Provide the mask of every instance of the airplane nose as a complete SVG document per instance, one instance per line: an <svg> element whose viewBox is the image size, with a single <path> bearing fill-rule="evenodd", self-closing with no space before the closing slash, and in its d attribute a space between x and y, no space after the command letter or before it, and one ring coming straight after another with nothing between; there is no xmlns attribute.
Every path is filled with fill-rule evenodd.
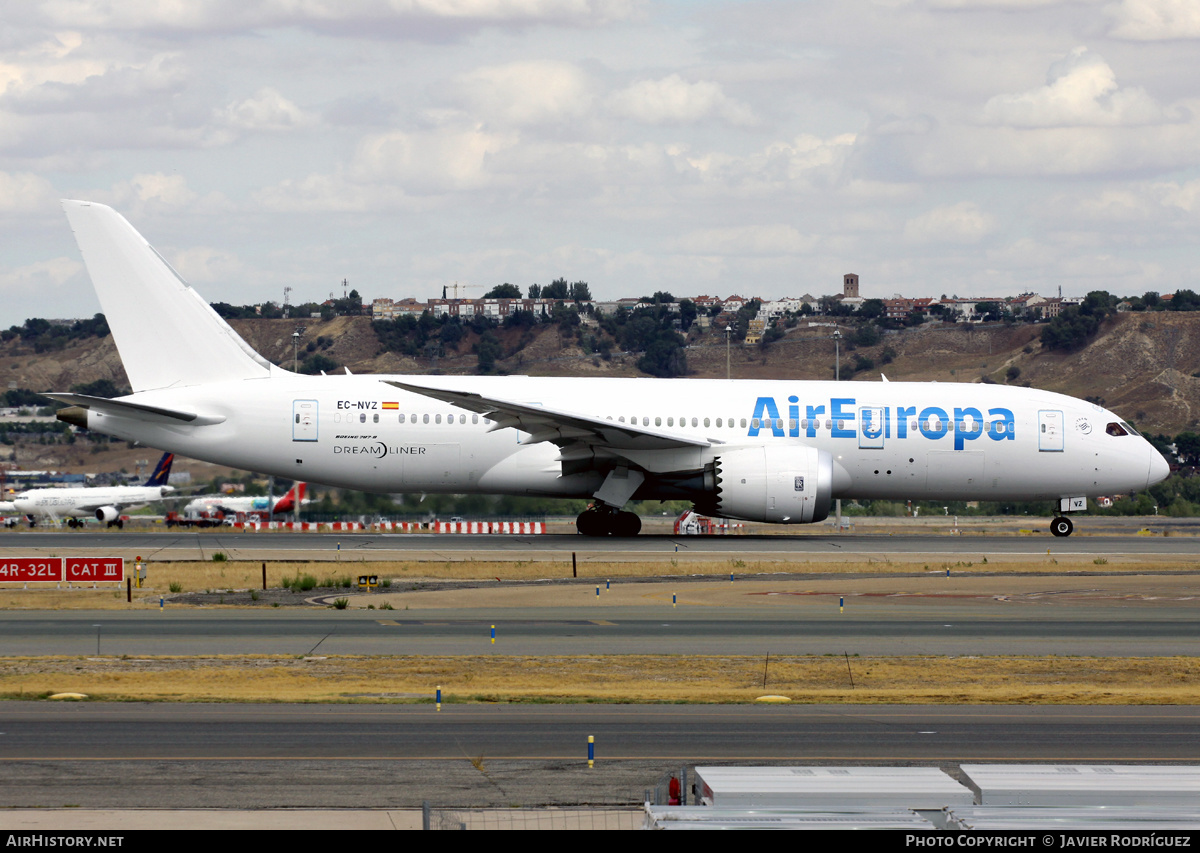
<svg viewBox="0 0 1200 853"><path fill-rule="evenodd" d="M1147 486L1153 485L1166 479L1170 473L1169 465L1162 455L1156 449L1150 448L1150 456Z"/></svg>

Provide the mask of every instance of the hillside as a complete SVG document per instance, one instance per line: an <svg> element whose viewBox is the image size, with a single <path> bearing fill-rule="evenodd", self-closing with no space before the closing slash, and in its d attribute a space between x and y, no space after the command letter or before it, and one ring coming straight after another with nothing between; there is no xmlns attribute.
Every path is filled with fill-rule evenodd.
<svg viewBox="0 0 1200 853"><path fill-rule="evenodd" d="M842 376L848 378L856 354L871 358L876 366L851 377L852 381L878 381L881 371L894 381L980 382L983 377L1004 384L1011 367L1020 371L1012 382L1099 400L1147 432L1172 435L1200 427L1200 351L1200 313L1127 313L1108 319L1096 338L1083 350L1067 354L1041 350L1038 326L967 326L934 324L884 335L879 345L852 350L842 341ZM479 338L468 332L456 349L437 359L419 359L383 352L367 317L305 321L298 358L305 358L307 345L325 337L330 343L317 351L355 373L474 373L478 359L470 348ZM18 338L0 344L0 376L6 389L59 390L104 378L129 387L110 336L75 343L60 351L39 354ZM616 354L608 361L583 353L574 337L564 337L555 325L526 330L497 329L504 355L497 364L507 372L535 375L638 376L637 355ZM833 377L834 347L829 327L802 324L766 349L736 345L730 348L730 374L735 378L814 379ZM133 469L133 461L155 455L150 451L114 443L113 449L94 454L86 445L43 445L23 440L9 466L79 471ZM231 323L261 354L290 368L295 320L244 320ZM687 354L690 376L724 378L727 352L723 339L712 333L690 339ZM210 479L218 469L197 464L194 476ZM890 351L893 360L884 365L885 351Z"/></svg>

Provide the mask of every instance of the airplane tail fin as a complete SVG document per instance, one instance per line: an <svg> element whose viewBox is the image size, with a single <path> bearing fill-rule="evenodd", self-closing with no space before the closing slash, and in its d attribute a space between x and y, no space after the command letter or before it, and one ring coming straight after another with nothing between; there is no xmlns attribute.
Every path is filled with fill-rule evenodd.
<svg viewBox="0 0 1200 853"><path fill-rule="evenodd" d="M144 485L148 487L167 486L171 467L173 462L174 454L168 452L160 459L154 471Z"/></svg>
<svg viewBox="0 0 1200 853"><path fill-rule="evenodd" d="M102 204L65 199L62 203L134 391L194 385L233 379L266 378L272 373L272 365L253 350L118 212Z"/></svg>
<svg viewBox="0 0 1200 853"><path fill-rule="evenodd" d="M293 486L284 496L279 499L271 511L274 513L284 513L294 511L300 507L303 502L307 484L303 482L297 482Z"/></svg>

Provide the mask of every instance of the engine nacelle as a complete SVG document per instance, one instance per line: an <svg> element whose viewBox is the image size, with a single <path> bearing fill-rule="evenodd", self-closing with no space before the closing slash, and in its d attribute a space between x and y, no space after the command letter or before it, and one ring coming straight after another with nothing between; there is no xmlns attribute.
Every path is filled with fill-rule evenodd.
<svg viewBox="0 0 1200 853"><path fill-rule="evenodd" d="M95 516L100 522L111 523L115 521L119 518L119 510L111 506L107 506L96 509Z"/></svg>
<svg viewBox="0 0 1200 853"><path fill-rule="evenodd" d="M833 460L828 452L805 446L762 446L733 450L718 457L716 464L717 486L713 510L716 515L727 518L776 523L804 523L819 522L827 517L830 509L834 479Z"/></svg>

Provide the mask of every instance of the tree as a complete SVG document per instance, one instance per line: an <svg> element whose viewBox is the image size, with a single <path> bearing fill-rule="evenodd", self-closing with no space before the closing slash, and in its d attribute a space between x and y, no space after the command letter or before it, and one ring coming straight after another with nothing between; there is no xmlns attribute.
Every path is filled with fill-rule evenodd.
<svg viewBox="0 0 1200 853"><path fill-rule="evenodd" d="M548 299L569 299L570 287L565 278L558 278L541 289L541 297Z"/></svg>
<svg viewBox="0 0 1200 853"><path fill-rule="evenodd" d="M577 302L591 301L592 297L588 283L583 281L577 281L570 285L569 294L569 298Z"/></svg>
<svg viewBox="0 0 1200 853"><path fill-rule="evenodd" d="M1186 465L1200 465L1200 436L1192 432L1179 433L1175 438L1176 453L1182 463Z"/></svg>
<svg viewBox="0 0 1200 853"><path fill-rule="evenodd" d="M517 286L509 283L505 283L496 286L486 293L483 298L488 299L521 299L521 289ZM534 296L532 291L535 284L531 289L530 297Z"/></svg>

